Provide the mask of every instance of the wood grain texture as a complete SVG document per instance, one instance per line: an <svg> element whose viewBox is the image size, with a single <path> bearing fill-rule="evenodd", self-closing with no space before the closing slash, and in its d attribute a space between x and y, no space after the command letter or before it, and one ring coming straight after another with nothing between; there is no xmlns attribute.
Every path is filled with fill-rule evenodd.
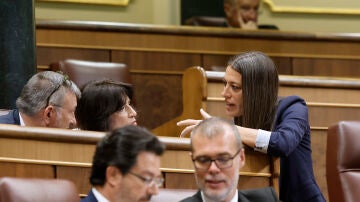
<svg viewBox="0 0 360 202"><path fill-rule="evenodd" d="M202 66L207 70L225 66L228 59L232 56L246 51L257 50L265 52L274 60L280 74L297 75L344 76L356 78L360 77L360 73L358 69L360 58L360 36L356 34L351 35L274 31L262 30L252 31L218 28L164 26L150 25L140 25L119 23L65 21L40 21L36 25L38 71L44 71L49 64L65 58L72 58L96 61L123 62L129 66L133 77L137 78L133 83L135 87L136 106L139 112L139 124L152 129L179 116L182 102L181 93L182 87L179 81L184 70L191 66ZM163 92L145 88L141 74L145 74L164 85L156 84ZM151 107L147 106L147 100L152 100L157 94L160 98L155 98L165 109L161 114L159 108L151 102ZM168 78L175 75L179 76L173 81ZM152 93L146 93L147 89ZM168 96L169 100L165 101Z"/></svg>

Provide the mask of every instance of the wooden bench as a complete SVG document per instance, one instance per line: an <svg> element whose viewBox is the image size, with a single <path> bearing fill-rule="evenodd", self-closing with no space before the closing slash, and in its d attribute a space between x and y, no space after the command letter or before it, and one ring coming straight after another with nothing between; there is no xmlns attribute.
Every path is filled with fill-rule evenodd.
<svg viewBox="0 0 360 202"><path fill-rule="evenodd" d="M279 96L298 95L306 100L309 110L309 119L312 135L312 151L314 169L315 175L321 189L327 199L327 190L325 170L326 137L327 127L333 123L343 120L360 120L360 80L356 79L332 77L291 76L281 75L279 77L280 83ZM200 67L191 67L186 70L183 75L182 84L183 92L182 96L183 102L183 110L181 115L173 119L154 129L153 132L159 135L164 135L173 134L178 136L183 128L176 126L176 122L189 118L198 119L202 119L199 109L203 108L213 116L217 116L226 117L224 107L224 98L220 96L223 89L223 82L224 72L206 71Z"/></svg>
<svg viewBox="0 0 360 202"><path fill-rule="evenodd" d="M131 78L134 85L134 94L138 111L138 124L153 129L170 120L180 115L182 110L182 101L180 96L182 92L181 81L183 73L187 67L197 65L209 70L214 66L224 66L232 56L252 50L262 51L271 57L277 65L280 74L331 76L342 76L360 78L360 54L360 34L334 34L278 31L274 32L266 30L250 31L239 29L152 25L78 21L36 20L36 45L37 66L39 71L48 70L50 63L69 58L96 61L124 63L130 67Z"/></svg>
<svg viewBox="0 0 360 202"><path fill-rule="evenodd" d="M91 186L89 180L92 158L95 148L96 143L103 137L105 133L88 131L81 131L51 128L29 127L24 127L0 124L0 177L8 176L13 177L48 178L68 179L74 182L80 194L84 195L90 190ZM160 140L166 144L166 151L162 157L161 167L162 173L165 179L164 188L169 189L197 189L194 177L194 172L192 162L189 155L190 147L190 142L188 138L166 137L160 137ZM247 153L247 162L241 173L241 182L238 187L243 189L261 187L272 185L279 175L273 175L272 166L268 157L254 152Z"/></svg>

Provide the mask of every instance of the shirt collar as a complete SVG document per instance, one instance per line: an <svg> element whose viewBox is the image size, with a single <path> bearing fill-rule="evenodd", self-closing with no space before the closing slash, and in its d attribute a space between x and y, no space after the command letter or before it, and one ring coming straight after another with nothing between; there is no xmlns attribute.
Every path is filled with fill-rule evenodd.
<svg viewBox="0 0 360 202"><path fill-rule="evenodd" d="M25 124L22 117L20 112L19 112L20 126L25 126Z"/></svg>
<svg viewBox="0 0 360 202"><path fill-rule="evenodd" d="M230 201L231 202L238 202L238 191L237 189L233 197ZM212 201L208 199L206 201L205 199L205 195L204 197L203 191L201 191L201 195L202 199L203 202L215 202L217 201Z"/></svg>
<svg viewBox="0 0 360 202"><path fill-rule="evenodd" d="M109 200L107 199L99 192L94 188L92 188L92 191L94 195L98 202L109 202Z"/></svg>

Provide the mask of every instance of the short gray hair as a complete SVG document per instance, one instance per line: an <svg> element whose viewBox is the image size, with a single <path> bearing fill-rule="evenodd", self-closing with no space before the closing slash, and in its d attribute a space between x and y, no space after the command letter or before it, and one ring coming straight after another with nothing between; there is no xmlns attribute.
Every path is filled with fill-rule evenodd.
<svg viewBox="0 0 360 202"><path fill-rule="evenodd" d="M44 71L38 73L31 77L22 90L20 97L18 97L16 101L16 105L19 111L29 116L33 116L50 103L57 105L62 106L66 92L68 90L76 95L77 99L80 99L81 93L79 89L74 82L68 79L68 76L63 74L51 71Z"/></svg>
<svg viewBox="0 0 360 202"><path fill-rule="evenodd" d="M226 128L230 128L233 132L233 134L235 137L236 141L235 143L237 148L239 149L243 148L243 147L240 134L235 124L223 118L217 117L212 117L202 121L192 130L191 135L191 141L193 137L193 136L199 134L208 138L211 138L220 135L224 134ZM192 142L191 145L192 147Z"/></svg>

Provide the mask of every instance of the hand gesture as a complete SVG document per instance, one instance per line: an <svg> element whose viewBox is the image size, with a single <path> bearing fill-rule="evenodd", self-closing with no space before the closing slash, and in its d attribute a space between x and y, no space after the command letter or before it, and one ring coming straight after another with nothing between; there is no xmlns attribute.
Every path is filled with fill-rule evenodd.
<svg viewBox="0 0 360 202"><path fill-rule="evenodd" d="M240 13L238 17L239 21L240 27L245 30L257 30L258 28L257 22L250 20L246 22L243 19Z"/></svg>
<svg viewBox="0 0 360 202"><path fill-rule="evenodd" d="M180 137L184 137L187 133L191 132L195 126L199 124L202 120L189 119L185 119L187 120L184 120L177 122L177 126L188 126L181 132ZM202 116L204 119L211 118L211 115L210 115L202 109L200 109L200 112Z"/></svg>

